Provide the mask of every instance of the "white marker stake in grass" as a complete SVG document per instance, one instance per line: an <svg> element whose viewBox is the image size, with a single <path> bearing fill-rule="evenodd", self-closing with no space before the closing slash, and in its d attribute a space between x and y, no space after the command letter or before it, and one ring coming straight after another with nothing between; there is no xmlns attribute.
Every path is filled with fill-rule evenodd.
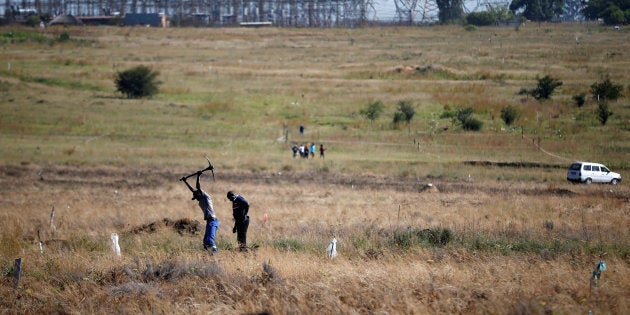
<svg viewBox="0 0 630 315"><path fill-rule="evenodd" d="M112 249L116 255L116 256L120 257L121 255L121 250L119 244L119 237L117 233L112 233L111 236L111 245Z"/></svg>
<svg viewBox="0 0 630 315"><path fill-rule="evenodd" d="M330 259L335 259L333 258L337 257L337 244L336 246L337 241L335 237L332 238L331 242L327 248L327 252L328 256Z"/></svg>

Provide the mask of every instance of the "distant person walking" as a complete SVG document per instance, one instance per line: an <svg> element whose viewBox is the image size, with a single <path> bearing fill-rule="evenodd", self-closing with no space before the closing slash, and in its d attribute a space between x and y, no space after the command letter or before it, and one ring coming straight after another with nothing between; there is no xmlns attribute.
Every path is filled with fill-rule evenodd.
<svg viewBox="0 0 630 315"><path fill-rule="evenodd" d="M205 233L203 239L203 246L204 250L208 250L211 254L219 252L215 242L216 232L219 226L219 221L215 213L210 195L201 189L200 182L200 177L203 172L196 172L196 189L189 184L186 177L181 178L192 193L192 200L197 200L200 207L203 213L204 219L206 222Z"/></svg>
<svg viewBox="0 0 630 315"><path fill-rule="evenodd" d="M299 150L297 146L295 144L292 148L293 156L293 158L296 158Z"/></svg>
<svg viewBox="0 0 630 315"><path fill-rule="evenodd" d="M232 206L234 222L233 233L237 233L237 240L240 251L247 251L247 247L246 236L249 224L249 215L248 217L249 204L247 200L240 195L236 194L232 191L228 191L227 195L227 199L232 202Z"/></svg>
<svg viewBox="0 0 630 315"><path fill-rule="evenodd" d="M311 143L310 148L310 152L311 158L314 158L315 153L316 149L316 147L315 143Z"/></svg>
<svg viewBox="0 0 630 315"><path fill-rule="evenodd" d="M305 153L305 146L302 144L300 144L299 148L298 148L300 156L303 158Z"/></svg>
<svg viewBox="0 0 630 315"><path fill-rule="evenodd" d="M303 135L305 131L305 128L303 124L302 123L299 127L299 131L301 135Z"/></svg>
<svg viewBox="0 0 630 315"><path fill-rule="evenodd" d="M324 158L325 156L325 152L326 148L325 148L323 143L321 144L320 145L320 149L319 147L320 154L320 158Z"/></svg>

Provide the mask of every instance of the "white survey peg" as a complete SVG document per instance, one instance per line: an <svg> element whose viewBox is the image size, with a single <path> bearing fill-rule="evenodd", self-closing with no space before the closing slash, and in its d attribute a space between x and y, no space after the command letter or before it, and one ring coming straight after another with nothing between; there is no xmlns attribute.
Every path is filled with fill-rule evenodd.
<svg viewBox="0 0 630 315"><path fill-rule="evenodd" d="M116 255L117 256L121 256L121 250L119 244L119 237L117 233L112 233L111 236L111 245L112 249Z"/></svg>

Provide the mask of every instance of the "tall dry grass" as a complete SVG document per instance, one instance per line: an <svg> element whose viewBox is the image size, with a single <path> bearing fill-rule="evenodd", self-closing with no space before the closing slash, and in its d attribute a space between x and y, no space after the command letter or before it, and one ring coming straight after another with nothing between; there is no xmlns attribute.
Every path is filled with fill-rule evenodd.
<svg viewBox="0 0 630 315"><path fill-rule="evenodd" d="M148 170L129 170L115 168L51 169L43 181L38 180L32 166L5 173L2 188L2 222L3 312L68 312L91 313L132 312L185 313L246 313L266 311L273 313L371 313L375 312L420 313L600 312L621 314L628 306L626 297L628 290L628 190L620 185L611 193L608 186L584 186L490 181L434 181L436 190L423 190L423 183L412 182L397 189L387 188L391 179L377 177L338 179L311 174L315 179L297 179L289 174L217 172L217 181L203 180L203 184L213 196L221 223L217 238L221 253L212 257L201 251L201 235L177 231L160 223L162 219L200 218L199 210L185 187L176 181L178 171L153 174ZM249 243L252 248L248 254L235 251L235 237L231 231L230 206L222 194L232 188L251 200ZM452 239L444 246L406 237L424 229L445 228L452 232ZM21 286L13 291L10 280L12 258L22 256L24 264ZM591 271L601 258L609 265L596 289L590 285ZM333 235L337 236L340 256L334 260L327 259L324 249ZM109 234L115 232L121 236L122 257L116 258L109 247ZM45 240L65 240L47 244L42 255L36 244L38 228ZM51 236L48 213L55 204L56 233ZM153 229L137 229L155 222Z"/></svg>

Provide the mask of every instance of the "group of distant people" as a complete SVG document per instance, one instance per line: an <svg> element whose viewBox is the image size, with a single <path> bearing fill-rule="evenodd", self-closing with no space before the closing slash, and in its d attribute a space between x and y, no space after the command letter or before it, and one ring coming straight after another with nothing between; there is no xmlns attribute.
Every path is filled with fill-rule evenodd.
<svg viewBox="0 0 630 315"><path fill-rule="evenodd" d="M293 154L293 158L301 157L306 159L310 158L314 158L316 151L317 153L317 148L315 143L311 143L306 145L304 144L297 145L293 145L292 150ZM319 150L320 158L324 158L326 149L323 144L319 144Z"/></svg>

